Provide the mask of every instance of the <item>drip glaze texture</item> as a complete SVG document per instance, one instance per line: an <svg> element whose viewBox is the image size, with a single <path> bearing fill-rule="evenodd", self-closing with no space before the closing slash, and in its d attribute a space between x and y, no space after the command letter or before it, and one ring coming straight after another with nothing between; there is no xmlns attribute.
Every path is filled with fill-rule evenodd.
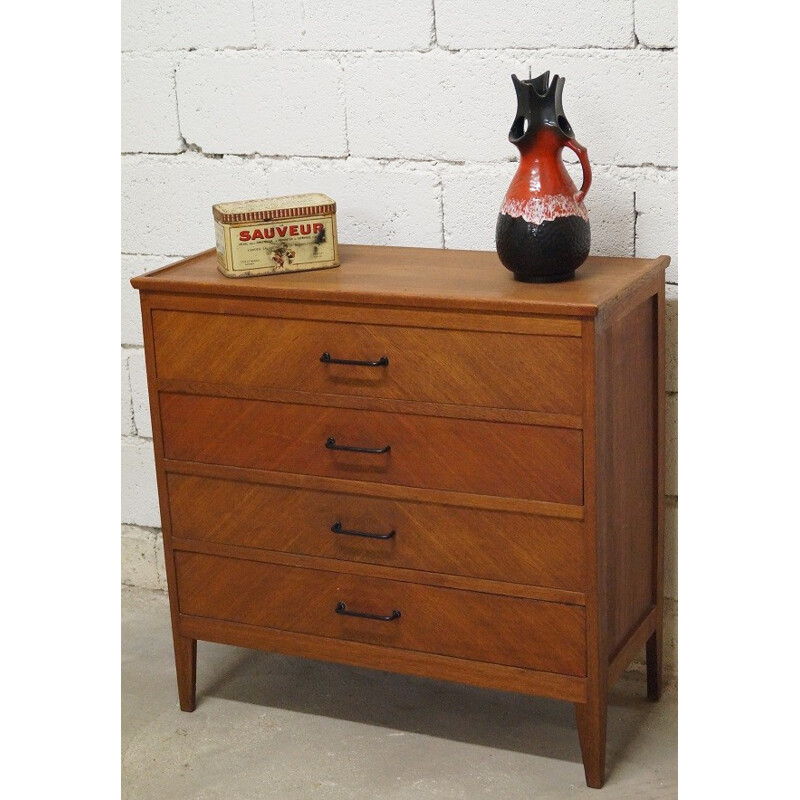
<svg viewBox="0 0 800 800"><path fill-rule="evenodd" d="M512 75L518 102L517 112L508 139L520 150L520 163L503 201L496 225L496 249L501 262L519 280L533 282L555 282L570 279L588 257L591 240L589 218L583 201L591 183L591 170L585 148L576 142L572 129L564 113L561 100L565 79L555 75L551 83L548 71L534 79L523 81ZM578 191L562 163L563 147L570 147L579 157L583 171L583 186Z"/></svg>

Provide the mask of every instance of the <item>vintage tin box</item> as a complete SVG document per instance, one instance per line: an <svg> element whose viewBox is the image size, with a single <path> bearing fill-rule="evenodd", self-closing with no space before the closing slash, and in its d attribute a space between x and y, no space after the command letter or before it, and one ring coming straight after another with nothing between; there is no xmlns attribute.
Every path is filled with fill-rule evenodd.
<svg viewBox="0 0 800 800"><path fill-rule="evenodd" d="M339 265L335 202L328 195L312 193L216 204L212 207L216 231L217 262L219 270L228 277L242 277L330 268Z"/></svg>

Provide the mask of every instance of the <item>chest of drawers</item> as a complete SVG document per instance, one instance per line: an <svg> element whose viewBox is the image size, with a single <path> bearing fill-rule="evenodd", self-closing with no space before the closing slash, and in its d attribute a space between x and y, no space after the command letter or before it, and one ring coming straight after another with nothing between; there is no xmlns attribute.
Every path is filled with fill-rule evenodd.
<svg viewBox="0 0 800 800"><path fill-rule="evenodd" d="M661 689L664 374L663 359L664 270L669 260L591 258L568 284L532 285L514 282L492 253L342 245L340 269L231 281L218 274L213 250L132 280L141 300L158 485L181 709L195 709L196 640L206 640L573 701L588 786L601 787L604 780L607 689L646 645L648 695L656 700Z"/></svg>

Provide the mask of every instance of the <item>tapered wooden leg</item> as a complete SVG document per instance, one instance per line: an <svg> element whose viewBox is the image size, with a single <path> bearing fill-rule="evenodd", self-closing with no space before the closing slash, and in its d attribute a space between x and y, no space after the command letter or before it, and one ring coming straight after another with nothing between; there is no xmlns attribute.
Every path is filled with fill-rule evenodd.
<svg viewBox="0 0 800 800"><path fill-rule="evenodd" d="M603 698L584 704L575 703L577 725L585 773L586 783L590 788L602 788L605 778L606 731L607 723L607 698Z"/></svg>
<svg viewBox="0 0 800 800"><path fill-rule="evenodd" d="M181 710L189 712L194 711L196 706L196 672L197 640L176 635L174 641L176 668L178 687L179 701Z"/></svg>
<svg viewBox="0 0 800 800"><path fill-rule="evenodd" d="M661 624L658 624L655 632L651 635L646 644L647 695L648 699L655 701L660 699L662 691L663 679L663 629Z"/></svg>

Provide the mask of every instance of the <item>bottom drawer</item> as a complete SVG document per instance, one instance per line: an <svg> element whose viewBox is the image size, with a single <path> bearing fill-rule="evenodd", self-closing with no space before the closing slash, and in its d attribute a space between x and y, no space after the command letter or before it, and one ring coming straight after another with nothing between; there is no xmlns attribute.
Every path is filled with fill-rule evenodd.
<svg viewBox="0 0 800 800"><path fill-rule="evenodd" d="M405 649L576 676L585 676L585 613L583 607L317 570L300 568L179 551L175 555L180 613L185 614ZM380 620L336 613L341 610L395 618Z"/></svg>

